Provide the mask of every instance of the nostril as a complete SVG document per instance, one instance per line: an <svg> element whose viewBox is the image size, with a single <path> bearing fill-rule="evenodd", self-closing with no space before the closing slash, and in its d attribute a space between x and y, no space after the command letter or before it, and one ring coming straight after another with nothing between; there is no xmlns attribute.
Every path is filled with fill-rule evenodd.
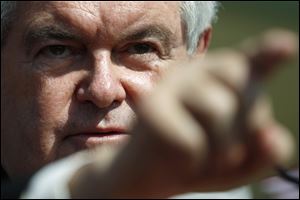
<svg viewBox="0 0 300 200"><path fill-rule="evenodd" d="M120 102L116 100L112 102L111 107L112 109L117 107L120 106L121 102Z"/></svg>

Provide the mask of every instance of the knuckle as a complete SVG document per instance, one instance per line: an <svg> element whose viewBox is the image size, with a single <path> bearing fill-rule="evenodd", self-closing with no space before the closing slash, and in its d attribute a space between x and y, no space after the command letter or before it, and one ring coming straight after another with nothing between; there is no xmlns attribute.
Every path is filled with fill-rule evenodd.
<svg viewBox="0 0 300 200"><path fill-rule="evenodd" d="M250 72L250 68L246 58L242 55L241 54L231 50L221 50L217 52L216 52L212 55L212 59L214 59L210 72L216 77L224 82L234 89L238 91L242 91L243 87L244 89L249 78Z"/></svg>

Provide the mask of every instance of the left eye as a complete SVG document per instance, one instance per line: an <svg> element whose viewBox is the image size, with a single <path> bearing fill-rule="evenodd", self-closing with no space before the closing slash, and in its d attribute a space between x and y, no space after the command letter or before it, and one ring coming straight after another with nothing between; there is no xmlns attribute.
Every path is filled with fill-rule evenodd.
<svg viewBox="0 0 300 200"><path fill-rule="evenodd" d="M135 54L143 54L150 53L155 51L155 47L154 49L151 45L147 44L135 44L131 46L126 50L130 53Z"/></svg>
<svg viewBox="0 0 300 200"><path fill-rule="evenodd" d="M40 52L46 56L56 58L64 58L70 56L72 53L71 49L69 47L62 45L53 45L46 47Z"/></svg>

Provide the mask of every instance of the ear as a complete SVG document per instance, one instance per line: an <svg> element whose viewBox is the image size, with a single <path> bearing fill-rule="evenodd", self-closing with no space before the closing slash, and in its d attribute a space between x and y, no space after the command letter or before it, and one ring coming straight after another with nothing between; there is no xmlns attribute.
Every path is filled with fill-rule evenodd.
<svg viewBox="0 0 300 200"><path fill-rule="evenodd" d="M195 53L200 56L206 53L206 52L208 48L211 40L212 32L212 27L207 27L209 28L205 29L203 33L202 33L200 38L199 39L196 51Z"/></svg>

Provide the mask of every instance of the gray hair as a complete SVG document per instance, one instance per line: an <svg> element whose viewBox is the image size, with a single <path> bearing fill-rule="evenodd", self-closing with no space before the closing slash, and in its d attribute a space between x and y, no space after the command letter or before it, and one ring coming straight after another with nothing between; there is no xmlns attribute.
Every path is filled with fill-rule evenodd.
<svg viewBox="0 0 300 200"><path fill-rule="evenodd" d="M4 45L5 41L5 39L8 33L10 28L11 28L11 24L12 24L15 17L14 11L16 10L16 6L17 2L15 1L1 1L1 49Z"/></svg>
<svg viewBox="0 0 300 200"><path fill-rule="evenodd" d="M215 19L216 21L216 15L218 8L218 3L215 1L185 1L181 2L181 17L186 27L186 33L185 31L186 36L187 48L189 54L190 54L194 53L198 45L199 38L200 38L202 33L212 24Z"/></svg>
<svg viewBox="0 0 300 200"><path fill-rule="evenodd" d="M189 54L192 54L196 50L198 43L200 37L204 30L210 26L216 17L217 7L218 9L218 3L215 1L181 1L181 16L182 20L186 27L186 33L185 31L186 36L187 48ZM17 1L1 1L1 49L5 43L5 39L13 22L15 16L14 13L17 7Z"/></svg>

